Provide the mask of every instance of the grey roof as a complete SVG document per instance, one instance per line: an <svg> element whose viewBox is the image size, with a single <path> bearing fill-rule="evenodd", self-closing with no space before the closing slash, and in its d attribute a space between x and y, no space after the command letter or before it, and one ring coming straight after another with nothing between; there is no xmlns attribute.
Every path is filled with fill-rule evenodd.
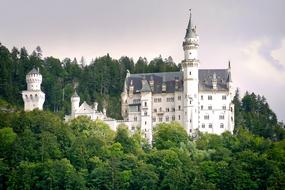
<svg viewBox="0 0 285 190"><path fill-rule="evenodd" d="M29 72L28 73L27 75L36 74L40 74L38 69L34 68Z"/></svg>
<svg viewBox="0 0 285 190"><path fill-rule="evenodd" d="M183 72L164 72L160 73L148 73L132 74L126 79L127 89L128 90L131 83L132 82L134 89L134 94L139 93L142 91L150 91L150 90L154 93L162 93L162 84L165 83L166 85L166 93L173 93L176 91L183 91ZM230 74L229 69L199 69L199 91L209 91L213 90L212 80L215 73L217 82L217 91L224 91L228 90L227 84L227 80ZM153 80L154 85L152 87L150 84L150 80Z"/></svg>
<svg viewBox="0 0 285 190"><path fill-rule="evenodd" d="M168 93L172 93L176 91L182 91L183 89L183 80L182 82L183 77L183 73L181 72L163 72L161 73L148 73L134 74L130 74L130 75L127 79L127 89L129 89L130 84L132 81L134 88L134 93L138 93L141 91L142 87L142 80L145 79L148 85L153 93L161 93L162 91L162 85L164 81L166 85L166 92ZM150 80L153 80L154 84L152 87L150 84ZM177 87L175 90L175 83L177 83L176 86Z"/></svg>
<svg viewBox="0 0 285 190"><path fill-rule="evenodd" d="M190 8L190 15L188 25L186 30L185 39L188 38L195 38L197 36L196 31L196 29L192 27L192 22L191 18L192 20L191 16L192 18L191 10Z"/></svg>
<svg viewBox="0 0 285 190"><path fill-rule="evenodd" d="M151 92L151 88L147 80L143 79L142 81L142 85L141 92Z"/></svg>
<svg viewBox="0 0 285 190"><path fill-rule="evenodd" d="M228 90L227 84L227 80L228 74L229 74L227 69L200 69L199 72L199 91L209 91L213 89L212 81L214 76L216 76L217 84L217 91L223 91Z"/></svg>

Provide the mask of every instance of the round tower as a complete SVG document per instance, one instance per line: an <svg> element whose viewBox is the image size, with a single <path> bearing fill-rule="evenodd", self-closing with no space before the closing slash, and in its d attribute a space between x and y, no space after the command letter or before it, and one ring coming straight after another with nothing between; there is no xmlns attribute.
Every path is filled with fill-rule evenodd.
<svg viewBox="0 0 285 190"><path fill-rule="evenodd" d="M45 99L45 95L41 90L42 76L39 71L39 69L37 69L33 68L26 76L27 89L26 91L22 91L22 96L24 103L24 110L26 111L30 111L34 109L37 109L42 110Z"/></svg>
<svg viewBox="0 0 285 190"><path fill-rule="evenodd" d="M35 69L35 68L31 70L26 76L27 89L28 91L30 90L32 91L41 90L42 76L39 72L39 69Z"/></svg>
<svg viewBox="0 0 285 190"><path fill-rule="evenodd" d="M199 37L196 32L196 27L192 27L191 12L190 8L190 16L188 26L186 30L186 33L183 44L184 55L184 59L182 62L183 75L184 85L183 84L184 92L184 126L188 133L193 133L198 127L198 81L199 83L198 74L199 64L198 55L199 41Z"/></svg>
<svg viewBox="0 0 285 190"><path fill-rule="evenodd" d="M74 119L75 115L75 114L79 107L80 102L80 98L77 93L76 90L73 95L71 97L71 115Z"/></svg>

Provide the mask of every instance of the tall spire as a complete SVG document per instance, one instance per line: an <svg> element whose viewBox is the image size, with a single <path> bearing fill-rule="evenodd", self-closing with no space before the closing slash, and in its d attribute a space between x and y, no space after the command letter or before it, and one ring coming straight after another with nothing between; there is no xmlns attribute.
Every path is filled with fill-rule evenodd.
<svg viewBox="0 0 285 190"><path fill-rule="evenodd" d="M186 31L185 39L188 38L195 37L196 36L196 32L194 28L192 26L192 16L191 9L189 9L190 13L190 15L188 25Z"/></svg>

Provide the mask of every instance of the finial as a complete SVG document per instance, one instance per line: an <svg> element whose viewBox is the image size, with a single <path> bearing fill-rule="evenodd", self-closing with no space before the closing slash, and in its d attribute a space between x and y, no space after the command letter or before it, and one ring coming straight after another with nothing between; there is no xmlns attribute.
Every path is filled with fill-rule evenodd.
<svg viewBox="0 0 285 190"><path fill-rule="evenodd" d="M231 64L229 59L228 64L228 69L231 69Z"/></svg>

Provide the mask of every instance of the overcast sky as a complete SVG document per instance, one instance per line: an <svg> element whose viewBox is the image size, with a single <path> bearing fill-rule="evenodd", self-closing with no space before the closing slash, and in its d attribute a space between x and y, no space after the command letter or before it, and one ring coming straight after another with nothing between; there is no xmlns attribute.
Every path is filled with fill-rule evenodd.
<svg viewBox="0 0 285 190"><path fill-rule="evenodd" d="M240 88L242 92L251 91L265 96L270 104L271 108L277 113L279 120L285 121L285 13L285 1L281 0L202 0L198 1L184 0L106 0L102 1L90 0L15 0L11 1L0 0L0 42L11 49L13 46L20 47L25 46L30 53L37 45L41 46L44 56L53 56L62 59L66 57L70 58L83 56L88 60L108 53L114 58L118 58L124 55L131 57L137 60L139 56L145 57L149 60L160 55L164 57L172 56L175 62L180 62L183 58L182 43L189 16L188 8L192 8L193 21L197 28L200 39L199 57L201 62L200 68L227 68L227 61L231 60L233 71L233 80L236 87Z"/></svg>

